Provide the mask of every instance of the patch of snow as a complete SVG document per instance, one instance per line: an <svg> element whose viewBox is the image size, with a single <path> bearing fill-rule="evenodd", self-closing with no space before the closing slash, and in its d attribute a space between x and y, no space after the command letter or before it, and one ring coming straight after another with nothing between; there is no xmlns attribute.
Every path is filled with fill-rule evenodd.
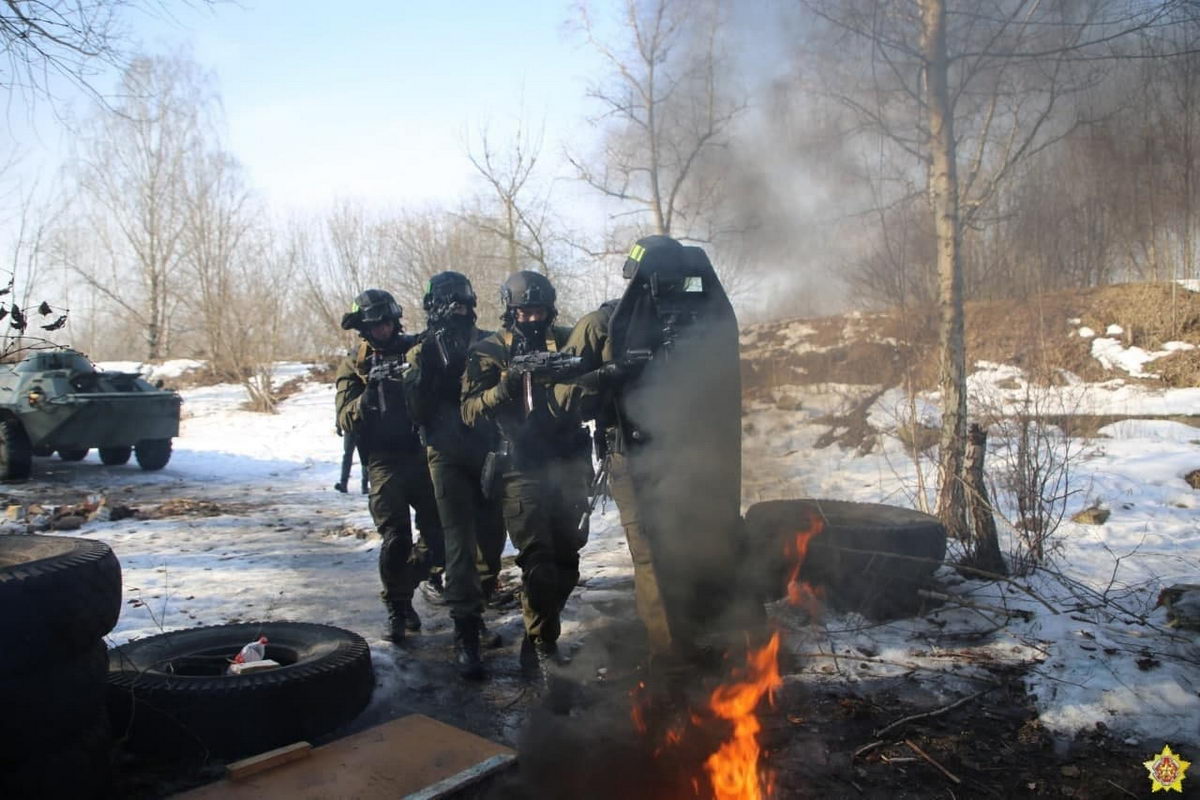
<svg viewBox="0 0 1200 800"><path fill-rule="evenodd" d="M1194 279L1180 279L1176 281L1180 286L1189 291L1195 292L1200 291L1200 280Z"/></svg>
<svg viewBox="0 0 1200 800"><path fill-rule="evenodd" d="M1195 345L1184 342L1169 342L1164 344L1164 349L1151 352L1135 346L1124 348L1119 340L1111 338L1097 338L1092 341L1091 354L1107 369L1119 368L1134 377L1156 377L1155 375L1144 370L1144 365L1174 352L1195 349Z"/></svg>
<svg viewBox="0 0 1200 800"><path fill-rule="evenodd" d="M1124 334L1124 329L1120 325L1116 324L1109 324L1106 329L1106 334L1110 336L1118 336Z"/></svg>
<svg viewBox="0 0 1200 800"><path fill-rule="evenodd" d="M1096 334L1092 328L1084 326L1079 328L1078 335L1083 338L1093 338Z"/></svg>
<svg viewBox="0 0 1200 800"><path fill-rule="evenodd" d="M160 378L165 379L178 377L188 370L195 369L204 366L205 362L193 359L173 359L165 361L161 364L151 366L150 368L153 378L158 379Z"/></svg>
<svg viewBox="0 0 1200 800"><path fill-rule="evenodd" d="M1067 323L1069 325L1078 325L1082 322L1081 318L1075 317L1073 318L1068 318Z"/></svg>
<svg viewBox="0 0 1200 800"><path fill-rule="evenodd" d="M169 465L159 472L101 466L95 457L71 465L37 459L33 476L53 462L58 485L105 488L116 499L128 488L219 501L222 515L90 523L75 534L102 540L113 546L122 564L123 612L110 642L117 643L167 630L239 619L311 619L360 631L369 640L380 686L372 703L378 713L411 666L409 655L379 639L385 617L378 595L378 536L338 535L347 528L373 529L364 496L334 492L342 443L333 431L333 386L310 382L270 416L240 410L245 392L231 384L184 390L186 416ZM1102 721L1122 738L1200 745L1200 705L1195 666L1200 660L1197 634L1166 629L1162 610L1152 611L1159 588L1174 582L1196 582L1200 572L1200 520L1196 493L1180 477L1200 465L1200 429L1164 420L1135 419L1107 425L1071 465L1069 512L1100 498L1113 514L1103 527L1063 522L1051 570L1077 582L1071 589L1046 571L1024 580L1054 611L1006 584L958 583L951 589L981 603L1027 610L1030 620L1012 619L971 652L982 658L1022 665L1041 720L1050 729L1067 735ZM775 400L747 404L743 421L743 503L782 498L821 497L930 509L937 469L930 454L914 463L902 442L887 433L866 457L836 445L816 450L815 442L830 426L814 422L820 416L843 413L879 387L823 385L778 388ZM927 616L867 627L856 614L830 614L807 642L803 630L787 628L788 647L797 652L861 647L901 666L872 662L869 674L937 673L947 693L980 666L949 657L935 645L956 631L968 635L985 625L976 611L947 606ZM1010 365L980 362L970 378L971 405L1030 402L1086 413L1132 415L1192 414L1200 406L1200 389L1156 389L1114 381L1041 389L1031 396L1025 374ZM564 641L570 642L611 615L610 603L622 597L631 606L632 586L632 568L616 506L599 504L580 566L582 586L573 593L564 616ZM882 394L869 409L872 425L885 430L913 418L932 426L940 421L938 392L909 395L895 387ZM448 615L416 597L426 627L419 639L450 636ZM856 681L856 672L829 674L803 661L798 679ZM1126 612L1107 619L1086 606L1095 596L1116 598ZM520 610L516 608L488 621L511 638L520 630ZM1017 518L1014 500L1000 492L998 520ZM1002 549L1014 547L1016 532L1002 523ZM1147 670L1138 665L1144 649L1154 653L1157 665ZM302 365L280 365L277 376L301 374ZM487 658L516 659L507 649Z"/></svg>

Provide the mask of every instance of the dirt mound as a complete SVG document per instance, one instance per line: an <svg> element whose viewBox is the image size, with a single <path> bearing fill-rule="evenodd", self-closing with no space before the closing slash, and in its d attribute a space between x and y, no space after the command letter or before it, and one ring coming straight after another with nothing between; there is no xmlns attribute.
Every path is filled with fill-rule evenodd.
<svg viewBox="0 0 1200 800"><path fill-rule="evenodd" d="M1091 328L1095 335L1117 338L1123 347L1137 346L1149 351L1161 350L1168 341L1200 345L1200 294L1169 284L1126 284L1048 293L1031 298L972 302L965 307L965 345L968 366L983 361L1019 366L1037 382L1061 383L1064 371L1091 382L1118 377L1169 386L1193 386L1200 377L1200 350L1181 350L1153 361L1146 369L1159 377L1133 378L1125 371L1105 367L1092 353L1092 337L1080 335L1080 328ZM933 388L938 378L936 308L919 308L809 319L785 320L749 326L742 333L742 369L744 390L749 397L763 396L777 386L837 383L890 386L908 383L919 389Z"/></svg>

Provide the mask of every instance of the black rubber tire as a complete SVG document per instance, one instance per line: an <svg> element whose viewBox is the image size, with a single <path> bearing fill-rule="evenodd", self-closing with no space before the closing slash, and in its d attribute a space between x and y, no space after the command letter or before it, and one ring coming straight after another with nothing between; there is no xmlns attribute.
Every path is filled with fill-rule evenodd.
<svg viewBox="0 0 1200 800"><path fill-rule="evenodd" d="M4 709L0 716L0 761L15 761L33 757L58 747L82 731L108 719L105 701L108 664L107 648L102 640L97 639L92 646L75 656L43 661L24 674L0 678L0 697L4 698Z"/></svg>
<svg viewBox="0 0 1200 800"><path fill-rule="evenodd" d="M38 457L48 457L53 455L55 451L53 447L43 445L41 446L35 446L31 448L32 455Z"/></svg>
<svg viewBox="0 0 1200 800"><path fill-rule="evenodd" d="M146 439L138 442L134 449L137 462L143 470L153 471L164 468L170 460L172 449L172 439Z"/></svg>
<svg viewBox="0 0 1200 800"><path fill-rule="evenodd" d="M859 611L875 618L910 614L922 605L915 590L926 583L946 555L946 531L937 518L915 510L881 504L830 500L802 499L760 502L748 508L744 521L750 550L747 575L757 576L758 588L768 600L786 596L787 580L794 566L794 543L797 533L810 527L814 520L820 519L823 531L812 539L800 575L801 580L827 587L830 602L839 608Z"/></svg>
<svg viewBox="0 0 1200 800"><path fill-rule="evenodd" d="M109 789L112 776L112 735L107 716L102 716L87 727L70 732L69 737L65 737L31 757L9 761L0 755L0 798L35 798L42 800L98 800L109 797Z"/></svg>
<svg viewBox="0 0 1200 800"><path fill-rule="evenodd" d="M15 534L0 537L0 677L19 675L85 651L112 629L118 620L121 607L122 590L120 565L113 551L103 542L81 538Z"/></svg>
<svg viewBox="0 0 1200 800"><path fill-rule="evenodd" d="M375 684L367 642L356 633L335 627L301 622L262 622L194 628L141 639L109 651L108 702L115 735L133 752L178 757L209 754L232 758L259 753L300 740L310 741L351 721L367 706ZM268 639L266 656L284 665L276 669L241 676L221 674L224 668L245 644L264 634ZM207 669L214 674L195 674Z"/></svg>
<svg viewBox="0 0 1200 800"><path fill-rule="evenodd" d="M116 447L102 447L98 449L100 459L103 464L111 466L123 465L127 463L132 455L132 446L118 446Z"/></svg>
<svg viewBox="0 0 1200 800"><path fill-rule="evenodd" d="M32 448L27 434L19 421L12 418L0 419L0 480L23 480L29 477L32 467Z"/></svg>
<svg viewBox="0 0 1200 800"><path fill-rule="evenodd" d="M83 460L89 452L89 448L69 448L58 450L58 455L61 460L71 462L75 462Z"/></svg>

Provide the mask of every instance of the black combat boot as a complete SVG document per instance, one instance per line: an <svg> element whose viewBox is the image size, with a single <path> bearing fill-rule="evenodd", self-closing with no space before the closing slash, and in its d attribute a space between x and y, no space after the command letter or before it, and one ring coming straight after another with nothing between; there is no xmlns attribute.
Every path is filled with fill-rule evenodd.
<svg viewBox="0 0 1200 800"><path fill-rule="evenodd" d="M403 609L397 604L385 600L385 606L388 612L387 623L382 638L397 644L403 641L405 637L405 621Z"/></svg>
<svg viewBox="0 0 1200 800"><path fill-rule="evenodd" d="M412 604L411 598L400 601L399 605L403 618L403 624L407 631L412 632L419 632L423 626L420 618Z"/></svg>
<svg viewBox="0 0 1200 800"><path fill-rule="evenodd" d="M504 642L500 633L491 630L487 627L486 622L481 619L479 622L480 630L480 639L483 646L487 649L497 649L503 646Z"/></svg>
<svg viewBox="0 0 1200 800"><path fill-rule="evenodd" d="M456 666L461 677L467 680L480 680L486 677L485 668L480 655L480 624L478 620L472 619L454 619L455 632L454 636Z"/></svg>

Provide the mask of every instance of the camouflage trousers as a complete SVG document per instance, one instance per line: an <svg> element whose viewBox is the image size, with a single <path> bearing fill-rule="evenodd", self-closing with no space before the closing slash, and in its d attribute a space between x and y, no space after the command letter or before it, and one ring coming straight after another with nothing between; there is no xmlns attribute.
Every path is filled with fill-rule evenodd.
<svg viewBox="0 0 1200 800"><path fill-rule="evenodd" d="M368 451L367 468L370 484L369 507L374 522L382 538L379 556L379 569L385 602L411 599L415 586L434 569L440 569L445 563L443 533L424 452ZM413 543L410 507L415 514L419 540Z"/></svg>
<svg viewBox="0 0 1200 800"><path fill-rule="evenodd" d="M591 471L591 460L575 459L554 459L536 469L505 473L501 479L501 492L504 520L510 537L519 554L516 560L522 571L522 605L526 633L531 639L552 642L557 641L561 630L560 614L579 579L579 550L587 540L586 521L581 530L580 521L586 510Z"/></svg>
<svg viewBox="0 0 1200 800"><path fill-rule="evenodd" d="M480 481L483 459L440 451L431 447L427 450L429 470L445 540L445 597L453 619L479 619L482 615L485 601L496 588L505 540L505 531L499 498L488 499L483 497Z"/></svg>

